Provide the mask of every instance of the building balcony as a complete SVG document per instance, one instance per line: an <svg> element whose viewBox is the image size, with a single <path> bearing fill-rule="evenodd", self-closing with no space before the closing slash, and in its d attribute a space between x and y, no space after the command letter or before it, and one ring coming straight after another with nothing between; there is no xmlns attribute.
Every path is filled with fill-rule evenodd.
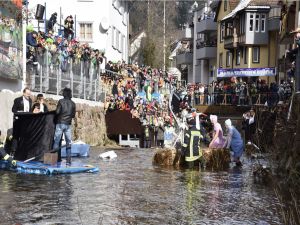
<svg viewBox="0 0 300 225"><path fill-rule="evenodd" d="M196 48L196 59L199 60L215 58L217 57L217 42L208 42L204 43L197 43Z"/></svg>
<svg viewBox="0 0 300 225"><path fill-rule="evenodd" d="M179 32L179 40L188 40L192 39L192 35L193 31L192 28L188 27L183 29Z"/></svg>
<svg viewBox="0 0 300 225"><path fill-rule="evenodd" d="M271 31L278 31L280 27L281 10L281 7L272 7L270 10L268 17L268 30Z"/></svg>
<svg viewBox="0 0 300 225"><path fill-rule="evenodd" d="M217 31L217 23L216 21L215 23L213 18L209 18L201 20L200 21L196 23L196 29L197 33L204 33Z"/></svg>
<svg viewBox="0 0 300 225"><path fill-rule="evenodd" d="M244 34L240 34L242 35L238 35L238 41L239 45L243 45L246 44L246 35Z"/></svg>
<svg viewBox="0 0 300 225"><path fill-rule="evenodd" d="M176 56L176 63L177 65L186 64L192 64L193 62L193 53L191 51L181 52L179 51Z"/></svg>
<svg viewBox="0 0 300 225"><path fill-rule="evenodd" d="M225 36L224 39L224 48L226 49L230 49L237 48L238 44L238 39L237 35L231 35L229 36Z"/></svg>

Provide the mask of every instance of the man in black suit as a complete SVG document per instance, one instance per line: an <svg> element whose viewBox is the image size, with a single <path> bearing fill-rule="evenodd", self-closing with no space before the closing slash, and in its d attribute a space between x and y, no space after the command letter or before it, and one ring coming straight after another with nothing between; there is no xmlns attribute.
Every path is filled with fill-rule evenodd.
<svg viewBox="0 0 300 225"><path fill-rule="evenodd" d="M32 101L30 97L31 96L31 92L30 89L26 87L23 91L23 95L22 96L15 99L14 102L12 109L13 114L14 113L21 112L30 112L30 111L32 107Z"/></svg>
<svg viewBox="0 0 300 225"><path fill-rule="evenodd" d="M13 116L14 123L13 127L15 127L15 122L18 118L15 114L19 112L30 112L32 107L32 101L30 97L31 96L31 92L29 88L25 87L23 91L23 95L21 97L15 98L14 103L12 109L13 114L14 112L14 118ZM12 150L14 152L17 150L18 138L19 137L18 130L13 128Z"/></svg>

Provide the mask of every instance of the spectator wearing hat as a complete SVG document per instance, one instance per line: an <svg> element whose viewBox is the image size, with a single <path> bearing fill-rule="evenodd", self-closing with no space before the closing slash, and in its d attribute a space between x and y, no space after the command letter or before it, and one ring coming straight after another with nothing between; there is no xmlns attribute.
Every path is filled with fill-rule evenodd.
<svg viewBox="0 0 300 225"><path fill-rule="evenodd" d="M44 102L44 98L43 94L38 94L37 96L37 100L33 105L31 110L33 113L48 112L48 108L46 104Z"/></svg>

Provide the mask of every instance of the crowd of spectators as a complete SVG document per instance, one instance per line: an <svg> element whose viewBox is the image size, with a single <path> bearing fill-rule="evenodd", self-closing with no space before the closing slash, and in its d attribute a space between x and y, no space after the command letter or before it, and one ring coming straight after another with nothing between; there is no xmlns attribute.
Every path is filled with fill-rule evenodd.
<svg viewBox="0 0 300 225"><path fill-rule="evenodd" d="M170 94L170 85L176 86L176 78L166 74L161 70L148 67L141 67L134 65L129 66L123 63L116 65L112 65L110 61L106 67L107 71L122 71L125 73L119 72L119 76L115 79L116 73L110 74L102 78L107 80L107 84L112 85L111 94L106 98L105 107L107 114L116 110L125 110L131 113L132 118L136 118L140 120L144 129L144 136L145 146L149 147L158 145L163 146L165 130L174 126L174 119L168 107ZM113 66L115 68L109 68L109 66Z"/></svg>
<svg viewBox="0 0 300 225"><path fill-rule="evenodd" d="M39 31L35 31L32 26L27 26L26 43L27 44L26 53L27 63L35 66L40 65L46 65L52 70L59 69L63 72L69 71L71 64L72 66L73 73L78 74L82 71L85 77L91 80L95 79L100 70L100 66L105 60L104 52L99 51L101 50L91 48L88 43L81 43L74 37L73 24L73 19L71 15L67 17L64 22L64 32L60 34L58 33L54 33L53 27L56 22L57 13L53 13L47 25L47 32Z"/></svg>
<svg viewBox="0 0 300 225"><path fill-rule="evenodd" d="M285 102L289 99L292 94L293 90L293 86L291 82L283 82L279 85L272 81L269 86L265 80L258 79L256 82L252 82L250 83L233 81L227 82L222 81L218 82L213 82L209 85L198 83L194 85L190 85L186 88L188 89L187 94L193 103L193 104L198 105L223 104L228 105L246 105L265 104L269 106L273 106L279 103Z"/></svg>
<svg viewBox="0 0 300 225"><path fill-rule="evenodd" d="M138 118L144 126L145 146L149 147L158 145L162 146L160 132L164 132L167 128L174 127L176 119L170 111L169 107L170 89L175 90L179 95L179 104L176 113L176 117L182 120L189 114L197 113L193 105L220 104L243 105L266 104L269 106L273 106L280 102L287 101L292 94L292 84L289 82L283 82L279 85L272 83L269 86L266 81L258 79L257 81L248 83L236 80L213 82L207 85L199 83L191 85L183 86L178 85L176 78L158 69L154 69L146 66L140 67L136 64L128 65L124 62L120 61L116 63L108 61L105 66L106 72L101 74L103 84L111 87L111 93L106 97L105 104L105 109L108 113L118 110L125 110L131 113L132 118ZM104 61L104 54L97 49L93 49L87 44L80 44L74 37L73 24L73 20L72 16L68 16L64 22L64 34L54 34L53 26L55 25L57 14L53 13L47 25L47 33L41 31L37 32L30 27L27 28L27 38L26 36L27 48L26 55L28 64L34 64L47 65L52 69L59 69L66 73L72 63L72 69L76 71L82 71L85 77L91 80L96 78L100 70L100 66ZM189 51L193 48L188 42L184 47L185 51ZM150 142L154 139L155 143Z"/></svg>
<svg viewBox="0 0 300 225"><path fill-rule="evenodd" d="M107 71L113 71L113 74L106 73L107 75L102 78L106 84L111 86L111 94L106 98L105 107L108 113L117 110L125 110L131 113L132 118L138 118L142 123L144 127L144 134L146 142L143 146L156 146L159 140L157 130L164 130L168 127L174 127L176 119L183 125L187 115L197 113L195 105L216 104L245 105L265 104L264 105L271 106L288 101L293 91L291 82L284 82L280 85L273 83L267 84L266 81L259 79L255 82L248 83L232 79L229 81L214 82L208 85L198 83L193 85L189 84L185 86L177 84L175 79L169 75L164 73L160 70L143 67L141 68L136 65L128 65L123 62L115 64L108 62L106 66ZM203 114L201 118L201 128L205 143L209 143L210 137L208 131L212 129L207 117ZM178 99L177 106L172 105L176 117L175 119L169 109L170 87L176 94ZM147 134L154 136L155 143L149 143L150 138L147 139Z"/></svg>

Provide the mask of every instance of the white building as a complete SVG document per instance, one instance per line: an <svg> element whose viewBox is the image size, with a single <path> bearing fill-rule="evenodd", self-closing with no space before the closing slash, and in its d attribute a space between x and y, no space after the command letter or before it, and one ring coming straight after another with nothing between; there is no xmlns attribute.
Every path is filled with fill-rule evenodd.
<svg viewBox="0 0 300 225"><path fill-rule="evenodd" d="M72 14L74 22L74 29L76 29L76 38L83 43L87 43L92 47L101 51L105 51L105 55L108 60L115 61L121 60L128 61L128 45L129 31L128 27L129 23L128 2L123 0L63 0L65 1L57 0L30 0L28 8L34 12L38 3L45 6L44 17L46 14L46 18L48 21L52 13L57 12L57 24L55 26L55 31L59 29L59 24L63 25L66 17ZM32 20L34 27L37 27L37 20ZM40 29L44 29L44 25L40 23Z"/></svg>
<svg viewBox="0 0 300 225"><path fill-rule="evenodd" d="M217 54L217 24L214 20L215 13L214 13L209 5L211 5L211 1L206 0L204 6L200 7L196 4L193 5L190 11L190 15L191 19L182 32L180 40L182 44L181 48L178 49L176 56L176 64L182 68L186 68L183 77L188 83L199 83L207 84L211 82L215 79L215 75L216 67L215 69Z"/></svg>

